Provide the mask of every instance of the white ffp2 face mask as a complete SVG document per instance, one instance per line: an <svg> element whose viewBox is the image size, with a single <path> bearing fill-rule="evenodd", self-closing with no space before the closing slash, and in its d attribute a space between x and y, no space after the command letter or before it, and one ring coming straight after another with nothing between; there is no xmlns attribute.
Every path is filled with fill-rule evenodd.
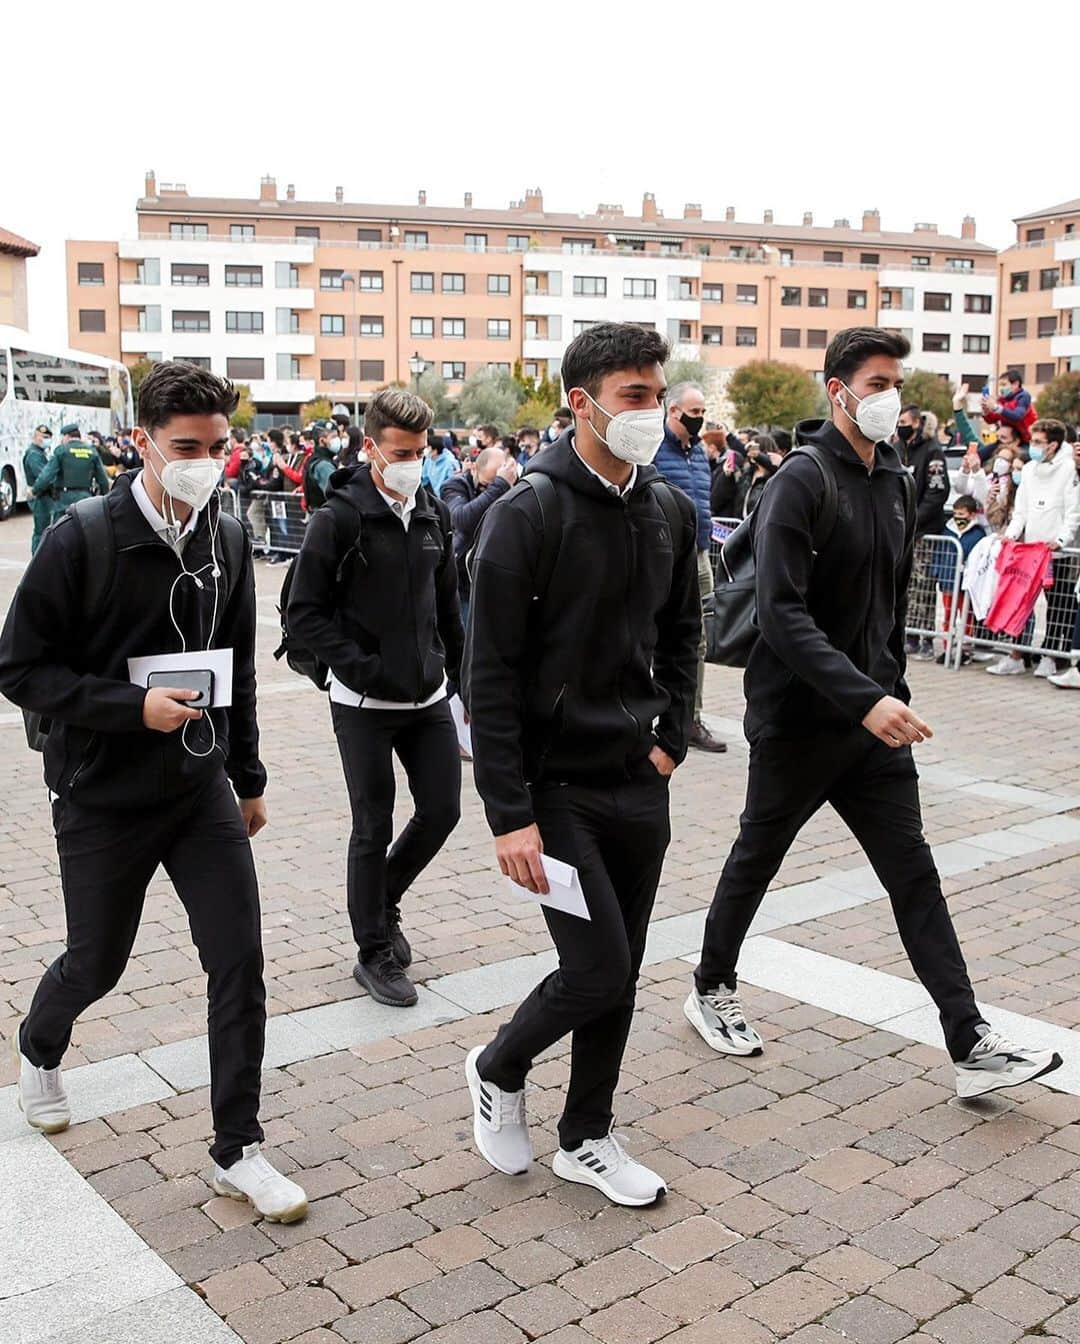
<svg viewBox="0 0 1080 1344"><path fill-rule="evenodd" d="M414 497L421 483L423 464L420 460L404 462L388 462L382 454L378 452L381 463L381 473L384 484L388 490L410 499Z"/></svg>
<svg viewBox="0 0 1080 1344"><path fill-rule="evenodd" d="M214 494L220 483L223 471L223 463L213 458L167 460L151 436L146 435L154 451L165 464L160 474L151 464L151 469L165 492L171 499L187 504L197 512L203 508Z"/></svg>
<svg viewBox="0 0 1080 1344"><path fill-rule="evenodd" d="M664 434L665 411L662 407L637 411L623 411L613 415L605 410L586 390L581 388L591 403L609 417L606 434L602 434L592 425L593 432L615 457L622 461L638 466L650 465L657 453Z"/></svg>
<svg viewBox="0 0 1080 1344"><path fill-rule="evenodd" d="M855 423L862 434L870 441L876 443L888 440L895 432L901 410L901 402L898 390L894 388L859 399L846 384L842 383L843 388L858 402L856 414L852 416L843 400L837 397L837 403L846 415Z"/></svg>

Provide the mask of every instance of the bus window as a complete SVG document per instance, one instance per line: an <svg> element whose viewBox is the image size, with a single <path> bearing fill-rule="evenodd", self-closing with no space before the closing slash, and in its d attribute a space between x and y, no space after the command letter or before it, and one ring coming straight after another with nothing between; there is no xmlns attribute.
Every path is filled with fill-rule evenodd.
<svg viewBox="0 0 1080 1344"><path fill-rule="evenodd" d="M111 404L108 369L57 356L47 355L19 349L11 349L15 399L61 403L80 406L109 408Z"/></svg>
<svg viewBox="0 0 1080 1344"><path fill-rule="evenodd" d="M0 403L4 400L7 394L8 386L7 349L0 347Z"/></svg>

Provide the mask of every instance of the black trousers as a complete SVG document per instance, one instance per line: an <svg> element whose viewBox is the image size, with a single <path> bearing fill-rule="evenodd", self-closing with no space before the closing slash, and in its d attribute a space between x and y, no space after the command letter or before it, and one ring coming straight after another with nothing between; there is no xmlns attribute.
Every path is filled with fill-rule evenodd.
<svg viewBox="0 0 1080 1344"><path fill-rule="evenodd" d="M192 936L207 976L211 1103L216 1140L209 1153L222 1168L239 1159L243 1146L263 1139L258 1117L266 1013L258 889L250 841L229 783L222 772L201 788L162 807L124 813L55 801L53 812L67 922L67 950L45 971L21 1030L21 1049L36 1067L58 1068L79 1014L114 988L126 967L139 925L147 888L159 864L163 866L187 912Z"/></svg>
<svg viewBox="0 0 1080 1344"><path fill-rule="evenodd" d="M460 818L461 766L456 733L446 699L424 709L399 711L356 708L331 702L332 718L343 765L352 816L347 865L347 901L353 932L362 961L390 948L387 915L397 917L402 896L442 847ZM391 849L395 787L393 759L395 752L404 767L414 805L414 813Z"/></svg>
<svg viewBox="0 0 1080 1344"><path fill-rule="evenodd" d="M571 1078L559 1130L560 1144L569 1150L608 1133L613 1122L612 1103L633 1015L637 980L665 853L670 839L668 785L647 761L639 777L607 788L554 785L533 790L534 812L546 853L577 868L591 921L542 906L546 921L559 955L559 967L536 987L481 1055L477 1067L482 1078L505 1090L520 1091L537 1054L572 1032Z"/></svg>
<svg viewBox="0 0 1080 1344"><path fill-rule="evenodd" d="M801 827L829 801L858 840L890 898L900 937L916 973L938 1008L948 1048L954 1060L965 1058L977 1040L975 1026L982 1022L930 850L923 835L917 773L910 748L891 749L860 727L821 733L799 740L759 739L751 744L747 796L737 839L724 866L707 919L701 961L695 976L699 993L734 984L739 948L770 884Z"/></svg>

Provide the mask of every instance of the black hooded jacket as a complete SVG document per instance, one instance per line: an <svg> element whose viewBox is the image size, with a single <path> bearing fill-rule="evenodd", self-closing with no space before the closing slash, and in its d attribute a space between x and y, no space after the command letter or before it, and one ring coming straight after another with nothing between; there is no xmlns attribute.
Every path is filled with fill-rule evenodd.
<svg viewBox="0 0 1080 1344"><path fill-rule="evenodd" d="M626 498L614 495L587 469L573 448L573 431L568 431L532 461L526 471L549 475L558 494L561 534L547 592L536 596L544 523L535 491L521 482L487 512L476 543L463 689L471 713L475 777L494 835L531 825L533 812L528 784L542 780L608 783L634 775L657 742L678 764L685 758L693 711L702 612L698 589L695 506L681 491L669 486L685 521L681 536L672 537L663 508L649 482L659 478L654 467L639 467L634 487Z"/></svg>
<svg viewBox="0 0 1080 1344"><path fill-rule="evenodd" d="M796 427L796 442L814 444L833 455L838 491L838 516L832 535L815 557L812 533L823 504L824 486L819 468L811 459L795 457L769 482L755 513L754 536L757 620L761 635L752 648L745 676L747 738L804 738L826 726L856 726L885 694L910 701L905 680L904 623L912 554L908 541L904 468L892 446L878 443L874 468L869 472L842 434L828 421L806 421Z"/></svg>
<svg viewBox="0 0 1080 1344"><path fill-rule="evenodd" d="M259 759L255 696L255 600L250 545L245 544L243 565L211 636L215 586L211 574L210 520L218 514L216 502L204 509L183 553L183 568L200 572L200 588L193 579L179 579L182 563L173 549L153 532L130 491L137 472L119 475L107 498L116 549L115 573L100 612L91 624L84 609L86 551L78 523L65 514L47 531L13 597L0 640L0 691L19 707L47 716L54 722L44 752L45 779L51 791L91 807L151 807L192 791L224 766L240 799L263 795L267 775ZM145 690L129 682L127 658L180 651L180 640L170 618L170 590L173 612L190 649L233 649L232 707L211 710L217 745L214 750L207 720L190 721L185 737L192 752L209 753L199 759L184 749L179 731L167 734L145 728L142 717ZM229 575L217 579L220 605L229 587ZM216 546L225 568L221 538Z"/></svg>
<svg viewBox="0 0 1080 1344"><path fill-rule="evenodd" d="M940 535L945 531L947 501L950 493L950 483L945 455L942 446L919 432L906 443L899 441L897 449L901 462L911 473L915 482L918 513L917 536Z"/></svg>
<svg viewBox="0 0 1080 1344"><path fill-rule="evenodd" d="M330 480L327 502L310 517L292 575L287 615L290 634L327 664L342 683L359 694L406 704L421 702L437 692L445 674L452 687L458 682L463 638L448 509L423 486L418 489L407 532L377 489L368 464L336 471ZM328 502L335 495L352 507L344 512Z"/></svg>

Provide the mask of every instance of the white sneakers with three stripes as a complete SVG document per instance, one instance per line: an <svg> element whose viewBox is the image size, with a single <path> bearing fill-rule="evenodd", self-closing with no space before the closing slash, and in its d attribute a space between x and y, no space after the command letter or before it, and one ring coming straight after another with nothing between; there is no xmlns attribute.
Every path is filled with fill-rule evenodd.
<svg viewBox="0 0 1080 1344"><path fill-rule="evenodd" d="M527 1122L524 1091L507 1092L479 1076L477 1065L482 1049L476 1046L467 1056L465 1070L474 1110L474 1138L481 1155L498 1171L511 1175L524 1174L531 1164L534 1156ZM555 1174L565 1180L594 1186L614 1203L629 1206L650 1205L666 1193L666 1185L658 1175L629 1157L613 1133L599 1139L586 1141L575 1151L557 1150L552 1163Z"/></svg>

